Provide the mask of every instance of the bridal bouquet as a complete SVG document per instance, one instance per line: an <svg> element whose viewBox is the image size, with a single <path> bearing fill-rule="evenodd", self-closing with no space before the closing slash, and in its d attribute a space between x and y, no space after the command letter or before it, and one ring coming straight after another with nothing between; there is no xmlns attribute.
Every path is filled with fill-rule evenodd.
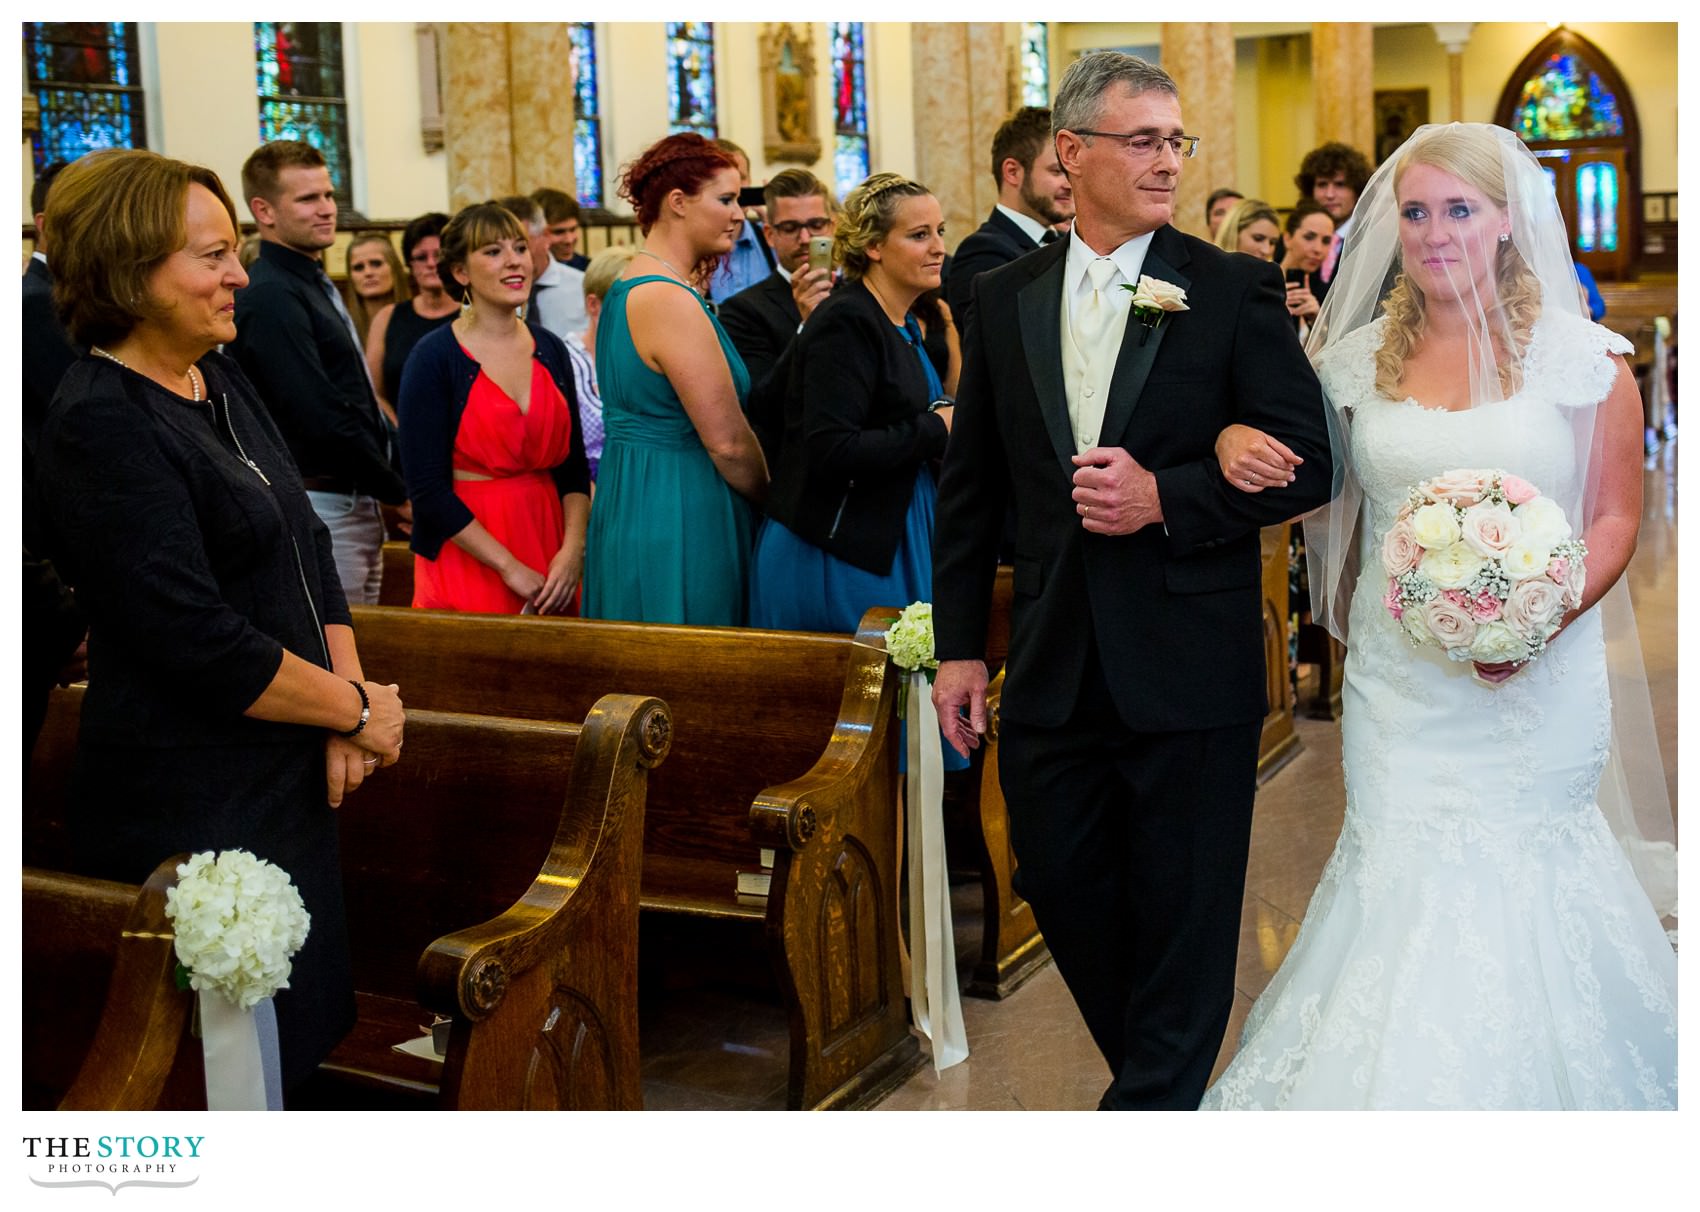
<svg viewBox="0 0 1700 1212"><path fill-rule="evenodd" d="M1457 469L1415 485L1383 540L1382 562L1389 579L1384 605L1414 645L1437 645L1454 661L1492 663L1528 661L1541 653L1558 629L1564 613L1580 605L1585 582L1585 544L1575 537L1563 510L1526 480L1497 469Z"/></svg>
<svg viewBox="0 0 1700 1212"><path fill-rule="evenodd" d="M284 870L244 850L226 850L215 858L212 851L200 852L178 867L178 884L167 892L166 916L175 924L175 954L188 975L188 986L198 991L216 991L233 1004L247 1011L288 985L292 958L307 938L311 921L297 890Z"/></svg>

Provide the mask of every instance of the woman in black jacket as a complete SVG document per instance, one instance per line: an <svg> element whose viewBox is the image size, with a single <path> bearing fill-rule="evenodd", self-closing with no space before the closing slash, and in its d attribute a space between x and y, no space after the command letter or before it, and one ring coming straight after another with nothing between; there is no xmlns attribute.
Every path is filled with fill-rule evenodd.
<svg viewBox="0 0 1700 1212"><path fill-rule="evenodd" d="M884 172L868 178L845 199L833 250L846 282L810 316L793 351L783 441L769 492L767 521L757 542L752 571L751 626L852 633L869 606L906 604L931 598L931 542L936 486L931 464L944 453L952 412L911 310L918 297L937 287L944 255L942 209L924 185Z"/></svg>
<svg viewBox="0 0 1700 1212"><path fill-rule="evenodd" d="M290 874L311 917L310 933L276 1002L285 1089L309 1075L355 1020L334 809L369 774L399 757L404 716L396 687L365 681L326 529L313 512L285 444L239 369L213 349L234 339L234 290L244 285L234 207L213 172L140 150L94 152L68 167L55 182L45 220L54 233L55 304L72 336L90 352L65 372L42 429L38 452L39 492L60 564L89 622L89 678L67 813L80 871L140 883L163 858L185 851L247 849Z"/></svg>

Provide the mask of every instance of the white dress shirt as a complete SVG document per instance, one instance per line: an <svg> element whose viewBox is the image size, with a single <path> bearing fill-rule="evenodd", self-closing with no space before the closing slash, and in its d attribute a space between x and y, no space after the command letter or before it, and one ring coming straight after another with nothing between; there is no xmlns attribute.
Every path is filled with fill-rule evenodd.
<svg viewBox="0 0 1700 1212"><path fill-rule="evenodd" d="M1092 348L1080 348L1073 343L1076 320L1090 303L1094 288L1087 268L1100 257L1075 234L1071 234L1064 267L1062 360L1069 418L1078 453L1099 444L1110 385L1133 295L1122 286L1137 284L1154 232L1130 239L1107 255L1117 270L1104 285L1105 301L1116 313L1107 337Z"/></svg>
<svg viewBox="0 0 1700 1212"><path fill-rule="evenodd" d="M584 302L583 271L551 259L550 264L537 279L536 321L564 340L571 334L583 332L589 324Z"/></svg>
<svg viewBox="0 0 1700 1212"><path fill-rule="evenodd" d="M1029 237L1036 246L1042 244L1045 234L1051 229L1031 217L999 203L995 209L1000 212Z"/></svg>

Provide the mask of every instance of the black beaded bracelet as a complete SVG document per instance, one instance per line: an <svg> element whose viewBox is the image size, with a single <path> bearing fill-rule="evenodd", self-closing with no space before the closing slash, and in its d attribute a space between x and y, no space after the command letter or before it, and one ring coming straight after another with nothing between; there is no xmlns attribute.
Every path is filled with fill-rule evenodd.
<svg viewBox="0 0 1700 1212"><path fill-rule="evenodd" d="M357 736L366 726L370 717L371 707L369 698L361 683L349 679L349 683L355 688L361 699L362 707L359 720L354 728L340 733L343 738L350 738Z"/></svg>

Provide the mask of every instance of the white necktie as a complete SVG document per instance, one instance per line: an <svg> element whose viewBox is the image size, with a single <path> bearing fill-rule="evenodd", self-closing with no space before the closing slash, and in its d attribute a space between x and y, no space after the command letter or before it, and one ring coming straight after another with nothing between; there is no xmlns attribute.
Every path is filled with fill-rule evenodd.
<svg viewBox="0 0 1700 1212"><path fill-rule="evenodd" d="M1074 319L1074 327L1077 346L1088 359L1094 358L1108 341L1117 312L1108 286L1118 271L1115 262L1105 257L1100 257L1088 264L1087 271L1093 292L1080 306Z"/></svg>

